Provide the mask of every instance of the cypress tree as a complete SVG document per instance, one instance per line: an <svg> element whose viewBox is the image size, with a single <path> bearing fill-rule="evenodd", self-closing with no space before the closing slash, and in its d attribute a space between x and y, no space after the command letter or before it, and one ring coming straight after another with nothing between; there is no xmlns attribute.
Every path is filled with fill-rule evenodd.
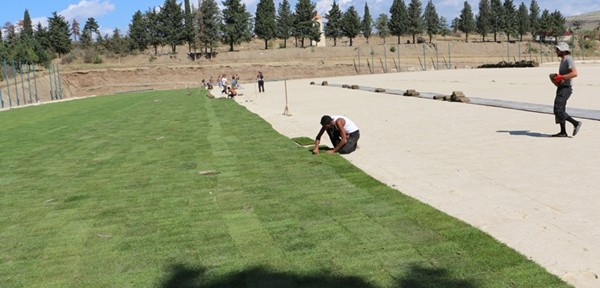
<svg viewBox="0 0 600 288"><path fill-rule="evenodd" d="M530 30L529 21L529 16L527 6L523 3L521 3L517 12L517 31L519 35L520 39L518 40L523 41L523 35L529 31Z"/></svg>
<svg viewBox="0 0 600 288"><path fill-rule="evenodd" d="M408 29L408 24L407 20L408 16L406 6L403 0L394 0L390 9L390 13L391 17L390 21L388 22L388 26L392 36L397 36L397 41L400 45L400 37L406 33Z"/></svg>
<svg viewBox="0 0 600 288"><path fill-rule="evenodd" d="M277 27L275 5L273 0L260 0L257 6L255 17L255 25L254 29L256 37L264 40L265 50L268 49L268 41L276 38L277 30L276 32Z"/></svg>
<svg viewBox="0 0 600 288"><path fill-rule="evenodd" d="M192 10L190 5L190 1L189 0L185 0L184 5L184 20L185 34L184 36L185 42L189 43L188 44L188 52L191 52L192 46L194 43L196 38L194 26L194 19Z"/></svg>
<svg viewBox="0 0 600 288"><path fill-rule="evenodd" d="M209 48L212 54L214 48L218 46L221 28L221 14L215 0L202 0L199 2L198 17L198 28L197 35L201 50L204 47L204 52L208 53Z"/></svg>
<svg viewBox="0 0 600 288"><path fill-rule="evenodd" d="M295 7L294 36L295 34L296 38L301 40L301 47L304 47L304 38L309 37L310 39L311 31L314 27L314 17L316 13L316 5L309 0L298 0Z"/></svg>
<svg viewBox="0 0 600 288"><path fill-rule="evenodd" d="M283 48L287 48L287 40L292 34L294 22L294 18L292 13L290 4L287 0L283 0L278 7L278 13L276 21L277 23L277 37L284 40Z"/></svg>
<svg viewBox="0 0 600 288"><path fill-rule="evenodd" d="M154 8L150 8L145 14L146 24L146 28L148 39L148 44L154 48L154 55L158 55L157 49L159 45L163 45L164 38L162 34L162 30L160 28L160 20L158 14Z"/></svg>
<svg viewBox="0 0 600 288"><path fill-rule="evenodd" d="M380 36L384 41L384 45L386 42L386 37L390 36L389 25L389 19L387 14L383 13L381 13L378 17L375 22L375 28L377 29L379 38Z"/></svg>
<svg viewBox="0 0 600 288"><path fill-rule="evenodd" d="M348 37L350 42L349 41L349 46L353 46L353 40L360 32L360 18L354 6L352 4L344 14L342 20L342 29L344 36Z"/></svg>
<svg viewBox="0 0 600 288"><path fill-rule="evenodd" d="M540 32L540 8L536 1L537 0L532 0L530 4L529 11L529 25L531 34L534 35L538 32Z"/></svg>
<svg viewBox="0 0 600 288"><path fill-rule="evenodd" d="M412 44L416 43L416 35L423 32L423 23L421 15L421 8L422 4L421 4L420 0L411 0L410 5L409 3L407 14L408 12L408 33L412 35L413 40Z"/></svg>
<svg viewBox="0 0 600 288"><path fill-rule="evenodd" d="M223 10L223 39L222 41L230 46L229 51L234 51L233 47L243 42L247 42L251 40L251 15L247 12L245 4L242 4L240 0L227 0L222 2L225 8Z"/></svg>
<svg viewBox="0 0 600 288"><path fill-rule="evenodd" d="M429 0L425 9L423 16L424 21L426 30L429 37L429 41L431 44L432 40L432 37L438 33L440 29L440 20L435 7L431 0Z"/></svg>
<svg viewBox="0 0 600 288"><path fill-rule="evenodd" d="M491 0L490 5L491 6L490 13L491 11L490 20L490 25L494 36L494 40L496 43L497 39L497 33L501 31L503 26L503 20L504 18L503 13L503 8L502 4L500 0Z"/></svg>
<svg viewBox="0 0 600 288"><path fill-rule="evenodd" d="M485 38L490 31L491 27L490 25L491 21L491 17L490 4L489 0L480 0L479 5L479 13L476 19L476 23L477 31L482 37L482 41L485 42Z"/></svg>
<svg viewBox="0 0 600 288"><path fill-rule="evenodd" d="M363 19L361 23L361 31L366 40L367 45L369 43L369 39L372 33L373 20L367 3L365 3Z"/></svg>
<svg viewBox="0 0 600 288"><path fill-rule="evenodd" d="M184 43L186 39L186 31L184 21L184 15L182 10L180 4L177 4L177 0L166 0L159 14L159 28L166 44L170 45L172 53L176 53L176 46Z"/></svg>
<svg viewBox="0 0 600 288"><path fill-rule="evenodd" d="M335 0L334 0L330 9L325 16L327 20L324 26L324 30L325 36L329 38L333 38L334 42L334 47L337 46L337 39L342 37L343 33L341 28L342 22L342 17L343 15L338 5Z"/></svg>
<svg viewBox="0 0 600 288"><path fill-rule="evenodd" d="M475 24L473 16L472 9L470 5L467 1L464 1L464 6L461 12L458 22L458 29L463 32L465 33L465 42L468 42L468 35L475 30Z"/></svg>
<svg viewBox="0 0 600 288"><path fill-rule="evenodd" d="M136 50L143 51L147 48L148 44L148 37L147 24L148 26L147 20L139 9L133 16L130 24L129 25L129 36L130 46L132 50Z"/></svg>
<svg viewBox="0 0 600 288"><path fill-rule="evenodd" d="M507 37L507 41L511 41L510 40L511 35L515 35L517 32L517 28L516 9L514 5L512 0L505 0L503 5L503 9L504 13L503 14L503 30Z"/></svg>

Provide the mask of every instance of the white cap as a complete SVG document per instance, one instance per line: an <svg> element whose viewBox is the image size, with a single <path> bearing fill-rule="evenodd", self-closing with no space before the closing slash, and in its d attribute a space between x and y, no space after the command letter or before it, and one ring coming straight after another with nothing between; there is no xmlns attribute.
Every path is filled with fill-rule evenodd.
<svg viewBox="0 0 600 288"><path fill-rule="evenodd" d="M570 48L568 44L564 42L559 42L561 43L557 43L559 44L555 46L558 50L563 52L567 51L565 52L570 52Z"/></svg>

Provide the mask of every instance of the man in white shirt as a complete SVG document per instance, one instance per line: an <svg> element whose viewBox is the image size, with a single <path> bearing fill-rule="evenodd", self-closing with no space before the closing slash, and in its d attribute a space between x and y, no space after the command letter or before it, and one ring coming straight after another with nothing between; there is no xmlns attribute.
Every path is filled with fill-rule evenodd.
<svg viewBox="0 0 600 288"><path fill-rule="evenodd" d="M356 124L348 118L344 116L335 116L323 115L319 124L322 126L315 140L315 145L312 151L314 155L319 153L319 147L321 136L326 131L334 147L333 149L329 149L325 152L330 154L338 152L341 154L349 154L356 150L357 146L357 141L359 140L360 136L359 130Z"/></svg>

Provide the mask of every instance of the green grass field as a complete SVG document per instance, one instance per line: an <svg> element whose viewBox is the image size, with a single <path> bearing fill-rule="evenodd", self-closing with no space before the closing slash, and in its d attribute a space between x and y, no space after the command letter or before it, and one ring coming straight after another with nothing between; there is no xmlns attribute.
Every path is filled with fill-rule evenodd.
<svg viewBox="0 0 600 288"><path fill-rule="evenodd" d="M191 89L98 97L0 112L0 287L462 287L570 287L558 278L521 255L474 228L400 193L365 174L338 155L314 154L271 129L268 123L231 100L208 99L201 90Z"/></svg>

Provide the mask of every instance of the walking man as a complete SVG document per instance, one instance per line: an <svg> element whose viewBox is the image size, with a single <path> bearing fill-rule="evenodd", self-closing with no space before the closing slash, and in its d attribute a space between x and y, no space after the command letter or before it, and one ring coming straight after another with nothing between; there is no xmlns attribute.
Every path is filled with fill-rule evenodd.
<svg viewBox="0 0 600 288"><path fill-rule="evenodd" d="M556 134L552 135L552 137L568 137L565 125L568 120L574 127L573 136L577 135L582 125L582 122L576 120L567 114L566 107L567 102L572 93L572 79L578 76L574 61L570 54L570 49L567 43L562 42L555 46L557 55L561 60L559 67L559 74L551 74L551 80L557 87L553 110L555 117L555 122L560 125L560 132Z"/></svg>
<svg viewBox="0 0 600 288"><path fill-rule="evenodd" d="M349 154L356 150L358 141L360 137L359 129L349 118L342 116L333 116L323 115L319 124L322 126L315 140L315 145L313 150L313 154L319 154L319 147L321 136L326 131L334 147L325 152L331 154L338 152L341 154Z"/></svg>

